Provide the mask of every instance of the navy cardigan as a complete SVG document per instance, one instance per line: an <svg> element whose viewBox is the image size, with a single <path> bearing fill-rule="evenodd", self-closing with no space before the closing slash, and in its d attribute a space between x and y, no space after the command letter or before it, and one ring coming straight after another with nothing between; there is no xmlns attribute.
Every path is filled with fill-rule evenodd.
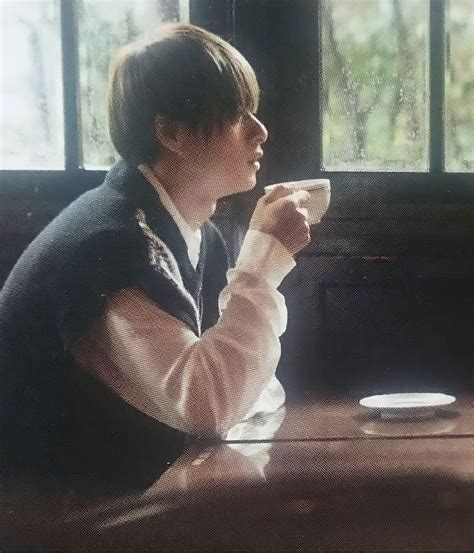
<svg viewBox="0 0 474 553"><path fill-rule="evenodd" d="M225 285L228 259L223 239L211 221L203 224L200 258L196 271L190 263L185 242L173 219L161 204L156 193L138 169L120 161L110 171L102 185L82 195L55 218L28 247L13 269L2 290L0 299L0 410L1 467L4 478L14 481L25 476L33 477L36 483L53 482L74 487L85 493L117 493L149 486L182 451L185 435L136 410L77 365L68 353L67 345L85 333L100 313L108 296L117 290L129 287L139 288L162 309L185 323L198 335L218 321L218 296ZM166 258L167 247L176 258L184 287L174 277Z"/></svg>

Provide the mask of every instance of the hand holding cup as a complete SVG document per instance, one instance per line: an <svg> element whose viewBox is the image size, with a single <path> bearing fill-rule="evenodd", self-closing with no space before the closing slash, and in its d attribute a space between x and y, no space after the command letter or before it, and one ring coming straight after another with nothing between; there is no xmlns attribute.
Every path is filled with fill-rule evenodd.
<svg viewBox="0 0 474 553"><path fill-rule="evenodd" d="M307 180L295 181L282 183L285 187L290 188L295 191L300 190L306 190L310 196L307 206L308 212L308 221L310 225L319 223L326 212L329 206L331 194L330 182L329 179L309 179ZM281 184L276 184L265 187L265 193L268 194L277 187L281 186Z"/></svg>
<svg viewBox="0 0 474 553"><path fill-rule="evenodd" d="M310 198L309 192L302 190L297 190L285 184L273 185L271 190L258 201L250 223L250 228L272 235L280 241L293 256L310 242L307 205Z"/></svg>

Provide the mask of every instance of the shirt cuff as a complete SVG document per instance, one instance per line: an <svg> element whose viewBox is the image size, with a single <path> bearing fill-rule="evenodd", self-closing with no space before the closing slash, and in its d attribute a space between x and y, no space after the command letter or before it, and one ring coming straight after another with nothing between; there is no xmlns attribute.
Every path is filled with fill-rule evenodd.
<svg viewBox="0 0 474 553"><path fill-rule="evenodd" d="M253 229L249 229L243 242L238 260L235 268L262 277L271 285L277 288L288 273L293 269L296 264L293 257L278 239L269 234Z"/></svg>

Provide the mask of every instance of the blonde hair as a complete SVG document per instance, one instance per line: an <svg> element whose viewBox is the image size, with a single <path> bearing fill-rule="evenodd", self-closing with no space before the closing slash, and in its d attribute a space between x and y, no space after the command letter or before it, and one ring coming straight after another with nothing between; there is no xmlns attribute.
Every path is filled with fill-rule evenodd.
<svg viewBox="0 0 474 553"><path fill-rule="evenodd" d="M254 71L245 58L231 45L216 35L192 25L175 23L161 26L153 38L145 42L136 41L121 48L110 67L108 95L108 127L111 140L119 154L126 160L134 164L151 161L159 156L160 144L155 137L154 126L157 115L185 124L190 130L210 136L213 130L247 111L256 112L258 107L260 91Z"/></svg>

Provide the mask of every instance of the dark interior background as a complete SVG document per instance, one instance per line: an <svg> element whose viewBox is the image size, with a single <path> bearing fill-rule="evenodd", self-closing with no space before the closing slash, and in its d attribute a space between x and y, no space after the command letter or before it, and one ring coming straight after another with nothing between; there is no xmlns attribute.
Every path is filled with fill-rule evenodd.
<svg viewBox="0 0 474 553"><path fill-rule="evenodd" d="M227 241L232 256L235 260L251 211L265 184L284 180L324 176L332 180L332 204L322 223L312 229L313 242L298 257L296 269L286 279L281 287L288 301L289 327L282 340L282 357L278 372L289 393L305 390L374 392L411 390L456 391L474 386L473 284L474 184L473 174L444 174L436 169L428 173L322 173L319 168L318 70L318 3L308 0L191 0L190 11L191 21L223 36L239 48L255 68L264 93L259 115L271 133L257 187L253 192L223 201L215 218ZM106 173L72 168L62 171L0 171L0 279L2 283L25 246L66 205L85 190L100 184Z"/></svg>

